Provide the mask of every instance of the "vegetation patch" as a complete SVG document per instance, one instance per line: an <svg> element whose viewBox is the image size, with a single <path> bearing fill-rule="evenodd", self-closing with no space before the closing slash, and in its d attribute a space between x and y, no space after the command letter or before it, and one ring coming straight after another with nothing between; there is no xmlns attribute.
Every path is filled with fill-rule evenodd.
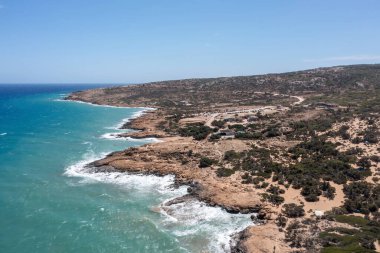
<svg viewBox="0 0 380 253"><path fill-rule="evenodd" d="M370 221L364 218L356 216L342 215L336 215L335 217L336 221L348 224L358 229L337 228L333 228L323 232L319 235L323 248L321 252L325 253L336 252L358 252L369 253L376 252L374 242L380 239L380 224L376 221Z"/></svg>
<svg viewBox="0 0 380 253"><path fill-rule="evenodd" d="M186 127L182 128L179 129L179 133L181 136L188 137L192 137L196 140L202 140L206 138L213 130L209 127L202 124L195 124L193 125L187 125Z"/></svg>
<svg viewBox="0 0 380 253"><path fill-rule="evenodd" d="M209 167L216 162L214 160L207 157L201 157L199 165L200 168L204 168Z"/></svg>
<svg viewBox="0 0 380 253"><path fill-rule="evenodd" d="M234 174L236 172L232 169L230 169L223 167L219 167L221 168L218 168L216 173L218 177L228 177Z"/></svg>

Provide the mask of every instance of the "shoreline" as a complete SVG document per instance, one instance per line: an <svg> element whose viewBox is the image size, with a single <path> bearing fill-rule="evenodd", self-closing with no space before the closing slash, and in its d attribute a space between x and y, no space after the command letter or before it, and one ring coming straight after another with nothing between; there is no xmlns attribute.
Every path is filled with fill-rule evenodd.
<svg viewBox="0 0 380 253"><path fill-rule="evenodd" d="M200 197L197 193L197 189L198 185L193 182L179 178L175 173L170 173L154 171L138 171L140 170L126 172L115 168L97 166L96 163L121 151L113 151L113 152L101 154L100 156L90 160L82 161L68 167L82 166L85 170L89 169L92 173L113 172L117 172L122 174L126 173L127 176L151 176L163 178L168 177L173 177L172 188L177 189L183 187L187 187L187 192L180 196L167 199L160 204L160 213L166 216L170 216L167 209L174 205L184 203L195 200L211 208L218 208L231 215L241 214L242 215L252 214L259 209L241 211L241 210L232 208L209 201ZM137 130L137 132L131 132L134 133L144 132L144 129L138 129L133 126L135 121L141 119L149 112L153 113L157 108L143 107L111 106L66 99L61 101L77 102L95 106L99 106L117 108L130 108L143 109L133 114L132 117L123 119L117 126L117 130ZM122 139L129 139L135 141L146 141L148 142L137 147L139 148L143 147L146 145L152 145L156 143L165 142L165 137L152 137L148 135L135 137L123 136L124 134L128 135L130 133L113 133L116 135L108 139L113 139L117 140ZM227 252L236 252L232 249L240 244L239 243L237 235L241 233L249 226L254 226L259 225L254 223L250 217L247 217L247 223L252 223L238 230L234 230L232 234L228 234L229 241L228 246L231 250ZM85 177L81 174L66 171L65 174L69 176L80 177Z"/></svg>

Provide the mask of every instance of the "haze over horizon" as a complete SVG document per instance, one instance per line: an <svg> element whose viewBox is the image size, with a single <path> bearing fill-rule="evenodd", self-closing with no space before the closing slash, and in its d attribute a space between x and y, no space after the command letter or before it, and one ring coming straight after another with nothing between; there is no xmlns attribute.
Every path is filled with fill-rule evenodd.
<svg viewBox="0 0 380 253"><path fill-rule="evenodd" d="M160 1L128 1L116 0L111 3L98 0L92 1L75 1L71 0L58 2L11 0L0 0L0 83L137 83L160 80L205 77L248 75L290 71L339 65L380 63L380 36L378 31L380 2L375 0L361 1L305 1L297 0L289 2L243 0L239 1L215 0L203 1L199 0L183 1L166 0Z"/></svg>

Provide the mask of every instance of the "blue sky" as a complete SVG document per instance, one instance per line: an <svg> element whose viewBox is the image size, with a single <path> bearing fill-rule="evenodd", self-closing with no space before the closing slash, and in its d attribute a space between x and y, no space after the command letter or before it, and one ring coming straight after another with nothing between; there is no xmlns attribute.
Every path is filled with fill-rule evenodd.
<svg viewBox="0 0 380 253"><path fill-rule="evenodd" d="M366 63L380 63L380 1L376 0L260 0L108 0L66 0L62 1L48 0L0 0L0 83L125 83L196 77L208 77L257 74L273 72L281 72L327 66Z"/></svg>

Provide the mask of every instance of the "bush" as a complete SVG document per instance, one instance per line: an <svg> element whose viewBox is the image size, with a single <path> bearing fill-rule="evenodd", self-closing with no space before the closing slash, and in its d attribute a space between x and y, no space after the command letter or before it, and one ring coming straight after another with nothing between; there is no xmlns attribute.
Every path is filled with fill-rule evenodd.
<svg viewBox="0 0 380 253"><path fill-rule="evenodd" d="M265 200L275 205L279 205L283 203L284 201L284 197L281 196L276 194L269 194L266 193L262 194L264 200Z"/></svg>
<svg viewBox="0 0 380 253"><path fill-rule="evenodd" d="M364 132L363 141L366 142L373 144L378 143L379 135L379 133L376 128L372 127L370 128L369 128Z"/></svg>
<svg viewBox="0 0 380 253"><path fill-rule="evenodd" d="M335 198L335 188L331 186L329 182L323 181L325 182L322 182L320 186L320 190L322 191L323 196L327 198L332 200L333 199Z"/></svg>
<svg viewBox="0 0 380 253"><path fill-rule="evenodd" d="M281 214L279 214L275 221L276 225L283 228L286 226L287 221L286 217L285 217Z"/></svg>
<svg viewBox="0 0 380 253"><path fill-rule="evenodd" d="M350 139L350 134L348 132L349 126L343 125L343 127L342 125L338 131L338 136L339 134L342 138L342 139L346 140Z"/></svg>
<svg viewBox="0 0 380 253"><path fill-rule="evenodd" d="M372 155L370 158L370 160L376 163L379 163L380 161L380 156L376 155Z"/></svg>
<svg viewBox="0 0 380 253"><path fill-rule="evenodd" d="M284 203L282 212L287 216L285 217L294 218L301 217L305 215L305 212L302 205L296 205L295 203L291 203L289 204L285 204Z"/></svg>
<svg viewBox="0 0 380 253"><path fill-rule="evenodd" d="M231 161L238 159L239 159L240 156L238 152L237 154L237 152L233 150L228 150L230 151L226 151L224 155L224 160Z"/></svg>
<svg viewBox="0 0 380 253"><path fill-rule="evenodd" d="M223 128L225 124L225 121L221 120L216 120L212 121L211 125L219 128Z"/></svg>
<svg viewBox="0 0 380 253"><path fill-rule="evenodd" d="M200 160L200 162L199 167L202 168L208 167L212 165L214 162L215 161L207 157L202 157Z"/></svg>
<svg viewBox="0 0 380 253"><path fill-rule="evenodd" d="M209 138L210 141L217 140L218 140L222 137L218 134L212 134Z"/></svg>
<svg viewBox="0 0 380 253"><path fill-rule="evenodd" d="M245 131L246 127L243 125L239 124L235 124L233 125L229 125L228 127L229 129L233 129L237 131Z"/></svg>
<svg viewBox="0 0 380 253"><path fill-rule="evenodd" d="M268 192L276 195L283 194L285 193L285 190L281 189L280 187L271 185L269 188L270 189L265 190Z"/></svg>
<svg viewBox="0 0 380 253"><path fill-rule="evenodd" d="M266 134L265 132L266 137L270 138L274 137L279 136L281 135L281 131L277 128L275 127L271 127L267 129Z"/></svg>
<svg viewBox="0 0 380 253"><path fill-rule="evenodd" d="M306 197L309 195L313 195L318 196L322 194L322 192L319 188L317 184L314 183L316 182L310 182L310 184L308 184L304 185L301 191L301 194Z"/></svg>
<svg viewBox="0 0 380 253"><path fill-rule="evenodd" d="M210 127L199 124L194 124L196 125L188 125L184 128L180 128L179 130L179 134L182 136L188 137L192 137L196 140L202 140L206 138L212 131L212 130Z"/></svg>
<svg viewBox="0 0 380 253"><path fill-rule="evenodd" d="M239 132L235 134L235 138L240 139L244 139L248 140L253 139L258 139L262 138L262 134L258 132Z"/></svg>
<svg viewBox="0 0 380 253"><path fill-rule="evenodd" d="M369 158L367 157L363 157L359 159L356 164L361 167L367 169L369 169L371 165L371 162Z"/></svg>
<svg viewBox="0 0 380 253"><path fill-rule="evenodd" d="M219 168L218 168L216 173L218 177L228 177L235 173L235 171L234 170L222 167L221 167Z"/></svg>
<svg viewBox="0 0 380 253"><path fill-rule="evenodd" d="M315 194L310 194L306 196L305 199L307 202L315 202L319 201L319 197Z"/></svg>
<svg viewBox="0 0 380 253"><path fill-rule="evenodd" d="M356 137L354 138L350 141L354 144L358 144L364 141L363 140L363 139L359 137Z"/></svg>

